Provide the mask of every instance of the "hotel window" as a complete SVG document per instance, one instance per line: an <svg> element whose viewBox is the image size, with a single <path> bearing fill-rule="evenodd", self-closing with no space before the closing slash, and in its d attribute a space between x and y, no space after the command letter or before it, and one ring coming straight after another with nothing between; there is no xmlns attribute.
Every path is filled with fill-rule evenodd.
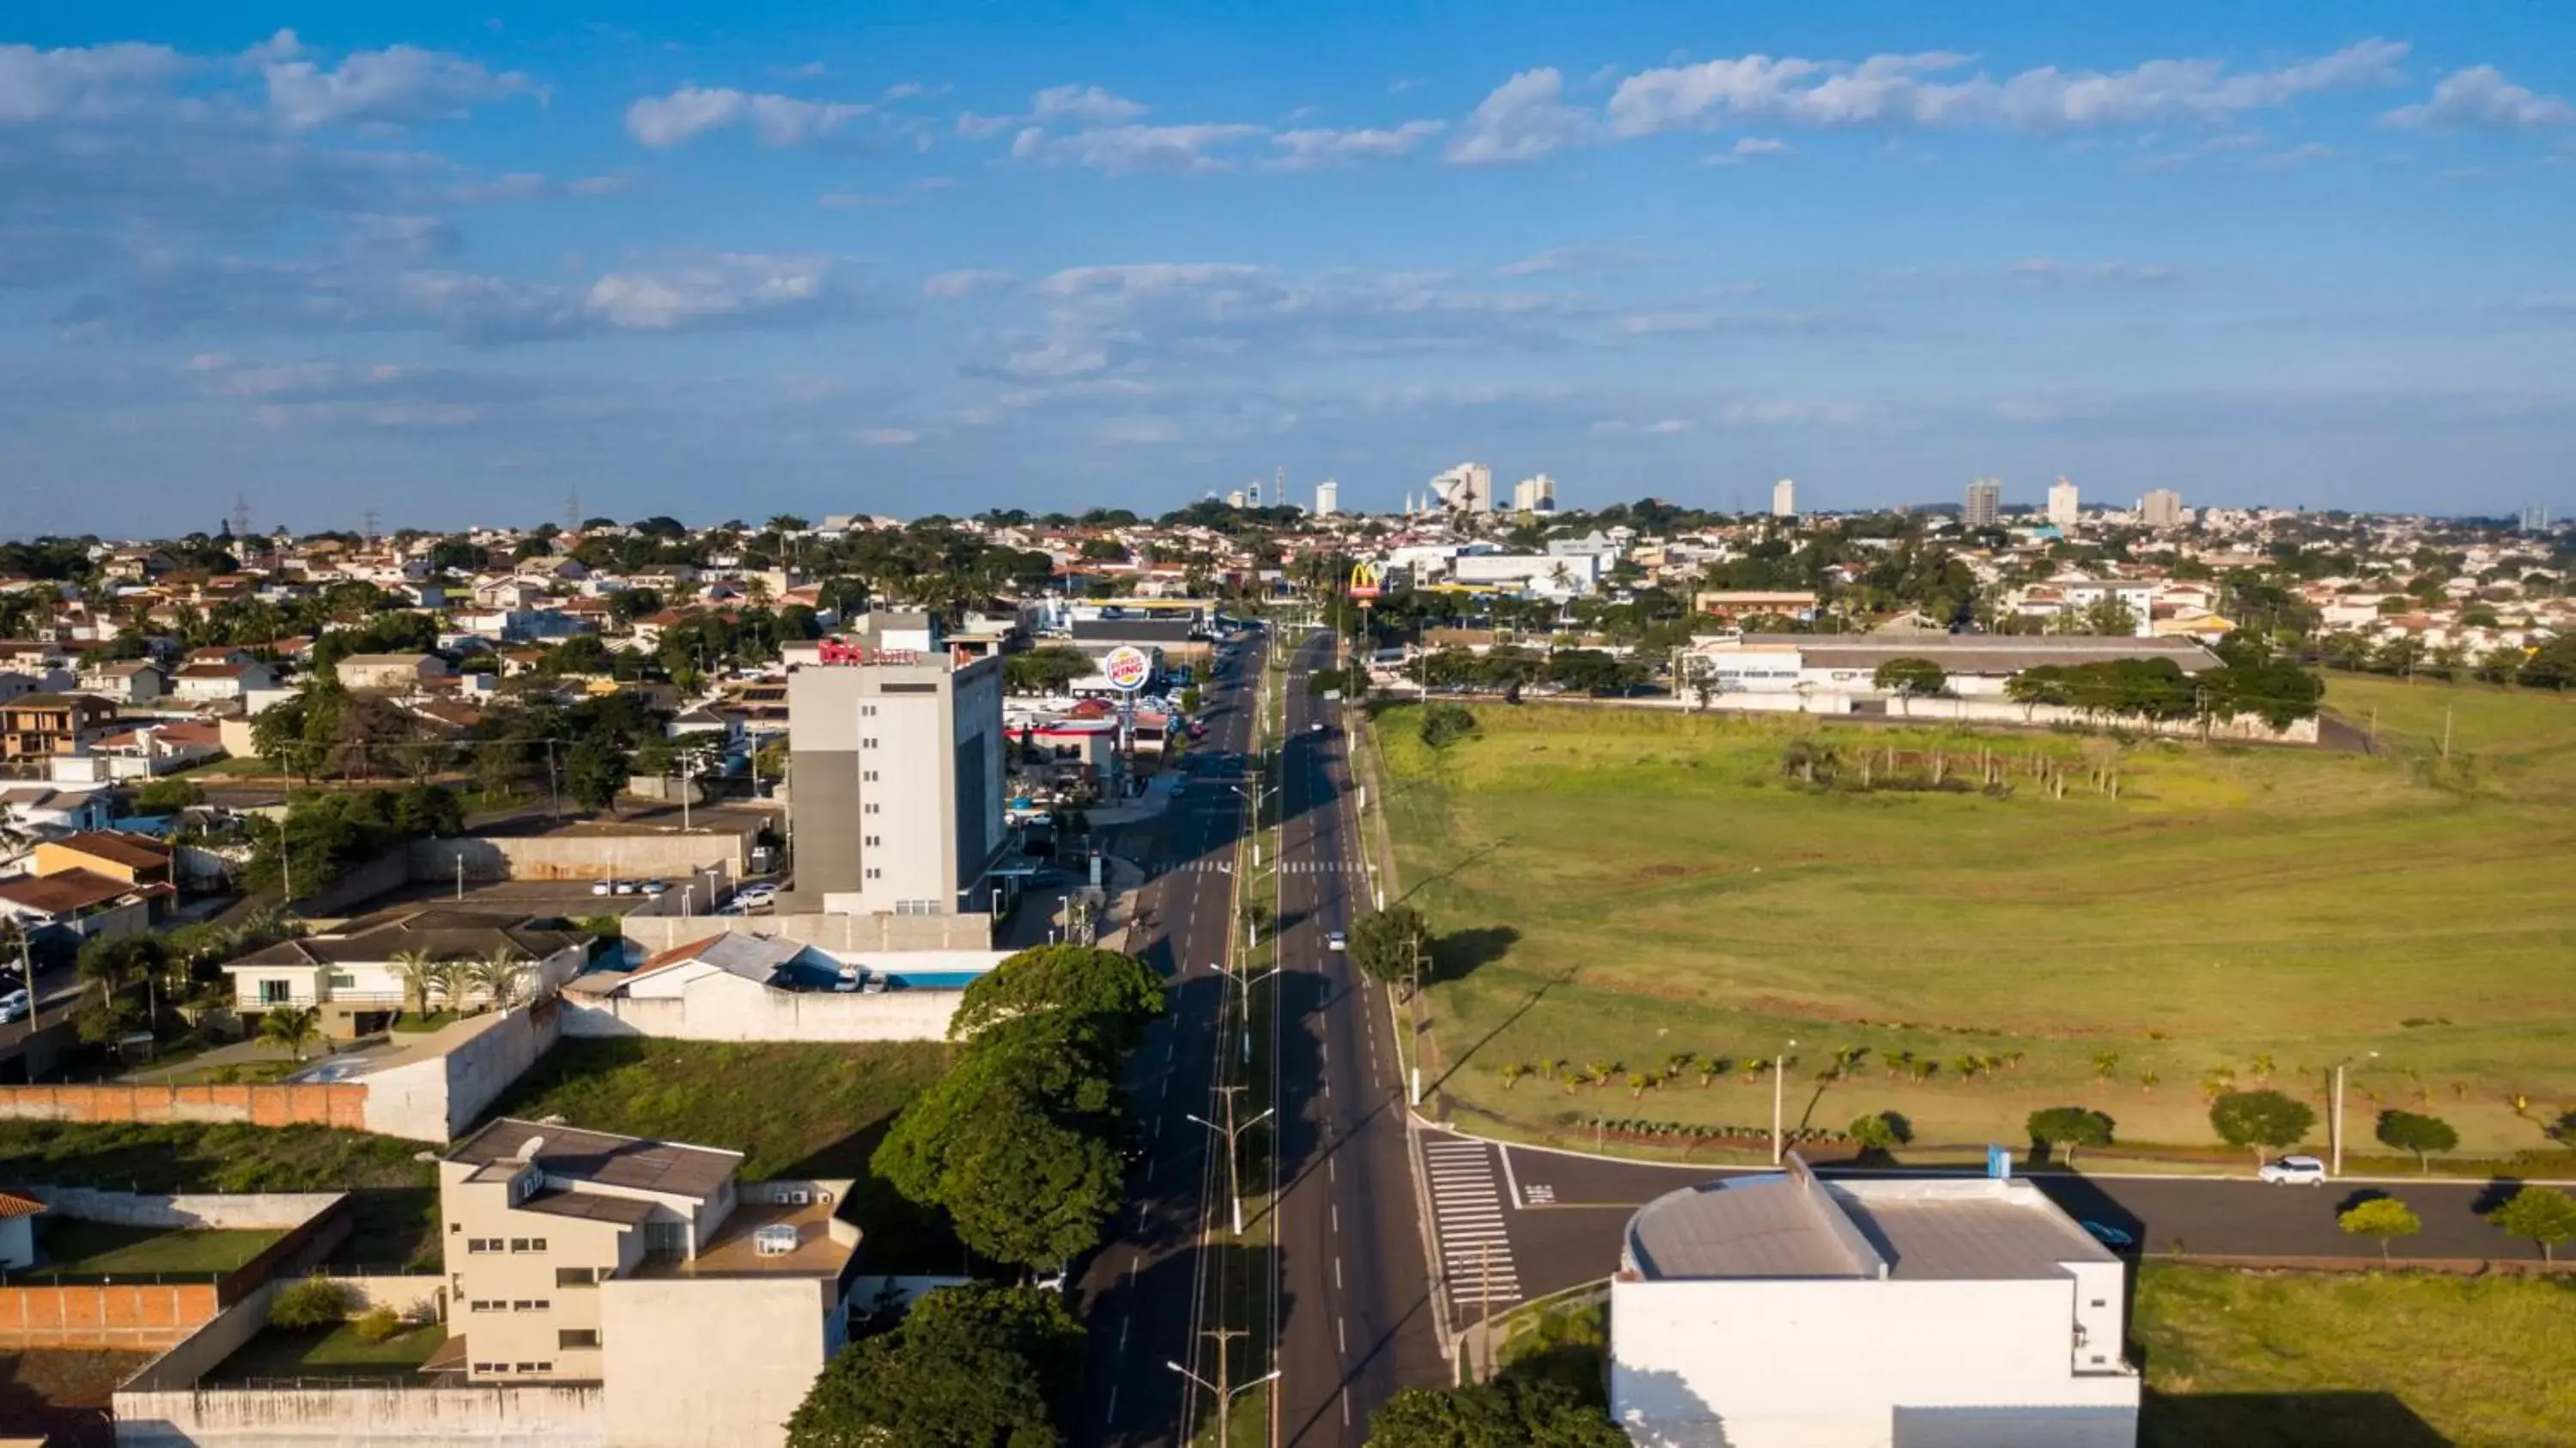
<svg viewBox="0 0 2576 1448"><path fill-rule="evenodd" d="M541 1312L550 1310L550 1300L542 1299L522 1299L511 1302L511 1311L516 1312Z"/></svg>
<svg viewBox="0 0 2576 1448"><path fill-rule="evenodd" d="M605 1275L605 1270L586 1267L559 1268L555 1272L556 1286L561 1287L585 1287L594 1285L599 1278Z"/></svg>
<svg viewBox="0 0 2576 1448"><path fill-rule="evenodd" d="M863 773L863 782L870 783L874 783L878 781L878 771L870 770Z"/></svg>
<svg viewBox="0 0 2576 1448"><path fill-rule="evenodd" d="M594 1349L600 1346L598 1332L594 1329L564 1329L558 1331L558 1344L560 1350Z"/></svg>
<svg viewBox="0 0 2576 1448"><path fill-rule="evenodd" d="M872 880L882 878L882 873L881 869L870 867L865 872L865 878Z"/></svg>

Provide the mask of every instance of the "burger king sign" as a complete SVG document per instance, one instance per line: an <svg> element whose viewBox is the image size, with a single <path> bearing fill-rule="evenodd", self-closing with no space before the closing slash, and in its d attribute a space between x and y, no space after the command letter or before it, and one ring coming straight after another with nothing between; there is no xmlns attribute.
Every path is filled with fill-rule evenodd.
<svg viewBox="0 0 2576 1448"><path fill-rule="evenodd" d="M1152 661L1145 652L1133 646L1120 646L1109 653L1103 661L1102 670L1109 683L1121 691L1132 693L1142 688L1152 676Z"/></svg>

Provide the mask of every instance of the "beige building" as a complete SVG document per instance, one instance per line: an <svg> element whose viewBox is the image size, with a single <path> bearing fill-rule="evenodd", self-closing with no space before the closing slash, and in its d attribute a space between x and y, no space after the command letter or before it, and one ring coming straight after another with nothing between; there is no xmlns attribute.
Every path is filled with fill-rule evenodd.
<svg viewBox="0 0 2576 1448"><path fill-rule="evenodd" d="M2181 495L2176 490L2158 489L2149 492L2141 499L2139 510L2141 521L2150 528L2169 529L2181 527L2184 521Z"/></svg>
<svg viewBox="0 0 2576 1448"><path fill-rule="evenodd" d="M624 1448L780 1444L787 1419L846 1336L846 1291L859 1228L835 1215L851 1184L843 1181L736 1183L740 1153L502 1118L454 1146L438 1165L451 1331L442 1355L476 1384L597 1383L604 1398L606 1441Z"/></svg>
<svg viewBox="0 0 2576 1448"><path fill-rule="evenodd" d="M354 692L407 693L417 691L433 680L447 678L449 671L445 661L436 654L369 654L351 655L339 661L335 667L336 680L345 688Z"/></svg>

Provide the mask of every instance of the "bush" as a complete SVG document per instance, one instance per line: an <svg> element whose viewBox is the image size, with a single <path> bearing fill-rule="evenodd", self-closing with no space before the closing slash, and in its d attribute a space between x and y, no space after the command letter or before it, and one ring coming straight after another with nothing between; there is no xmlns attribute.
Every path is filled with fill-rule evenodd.
<svg viewBox="0 0 2576 1448"><path fill-rule="evenodd" d="M1436 750L1478 733L1479 727L1475 715L1464 706L1446 703L1434 703L1425 707L1420 720L1419 733L1424 743Z"/></svg>
<svg viewBox="0 0 2576 1448"><path fill-rule="evenodd" d="M271 1326L292 1330L305 1330L333 1326L347 1319L353 1304L350 1289L317 1273L278 1290L270 1302L267 1320Z"/></svg>
<svg viewBox="0 0 2576 1448"><path fill-rule="evenodd" d="M354 1333L361 1341L370 1344L378 1344L388 1341L405 1330L408 1324L392 1306L380 1304L369 1309L354 1320Z"/></svg>

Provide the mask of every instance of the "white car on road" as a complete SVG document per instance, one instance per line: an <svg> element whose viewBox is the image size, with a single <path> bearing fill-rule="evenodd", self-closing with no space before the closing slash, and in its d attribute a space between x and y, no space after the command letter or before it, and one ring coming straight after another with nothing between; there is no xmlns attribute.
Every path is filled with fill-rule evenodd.
<svg viewBox="0 0 2576 1448"><path fill-rule="evenodd" d="M2264 1163L2258 1170L2258 1179L2267 1184L2321 1186L2328 1180L2326 1164L2314 1156L2294 1155Z"/></svg>
<svg viewBox="0 0 2576 1448"><path fill-rule="evenodd" d="M0 996L0 1024L16 1022L28 1016L32 1010L32 997L27 989L17 989Z"/></svg>
<svg viewBox="0 0 2576 1448"><path fill-rule="evenodd" d="M1327 951L1340 952L1345 951L1347 947L1345 934L1339 930L1327 933L1326 942Z"/></svg>

